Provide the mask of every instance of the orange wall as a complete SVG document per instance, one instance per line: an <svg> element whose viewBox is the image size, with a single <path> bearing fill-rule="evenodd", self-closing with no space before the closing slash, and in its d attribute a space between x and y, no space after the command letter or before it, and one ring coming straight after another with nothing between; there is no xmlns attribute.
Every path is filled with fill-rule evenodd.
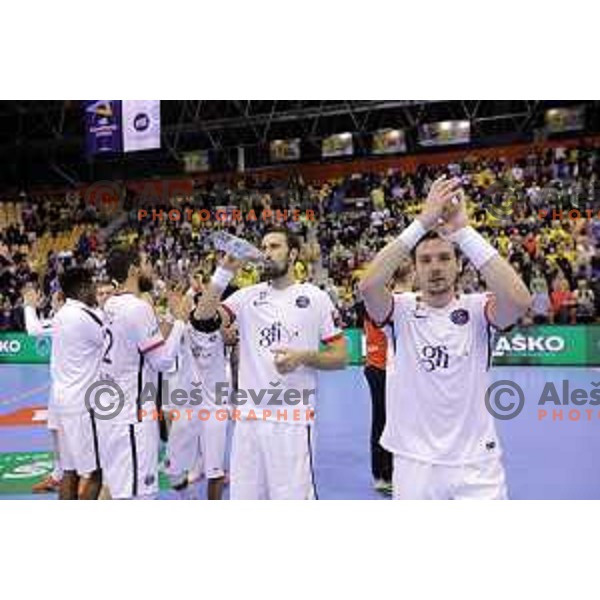
<svg viewBox="0 0 600 600"><path fill-rule="evenodd" d="M400 169L406 172L412 172L420 165L446 164L450 162L463 160L468 157L489 158L504 157L511 162L525 156L532 151L546 148L579 146L583 144L600 147L600 136L590 136L565 140L555 140L538 143L522 144L481 149L470 149L452 150L445 152L407 156L397 156L382 158L367 158L338 162L303 164L291 164L247 170L244 174L232 173L210 173L185 176L180 175L176 178L156 180L127 181L126 185L133 189L137 188L148 189L154 187L161 189L176 187L178 192L188 191L192 181L201 182L209 181L232 182L244 176L250 176L260 179L284 179L294 174L302 175L305 182L320 182L362 172L384 172L390 169ZM53 189L53 193L66 192L64 188Z"/></svg>

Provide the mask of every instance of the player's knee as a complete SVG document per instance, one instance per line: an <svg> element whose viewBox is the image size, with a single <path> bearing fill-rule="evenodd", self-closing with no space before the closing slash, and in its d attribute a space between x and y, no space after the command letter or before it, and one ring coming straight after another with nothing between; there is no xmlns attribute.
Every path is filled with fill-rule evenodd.
<svg viewBox="0 0 600 600"><path fill-rule="evenodd" d="M79 499L86 500L94 500L98 499L102 488L102 477L101 470L96 470L81 478L79 492Z"/></svg>

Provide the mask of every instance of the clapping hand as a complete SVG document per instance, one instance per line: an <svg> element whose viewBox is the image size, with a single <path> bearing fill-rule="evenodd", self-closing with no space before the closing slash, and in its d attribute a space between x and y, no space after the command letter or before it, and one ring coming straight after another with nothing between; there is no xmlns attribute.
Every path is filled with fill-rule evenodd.
<svg viewBox="0 0 600 600"><path fill-rule="evenodd" d="M460 180L456 178L447 179L444 175L434 181L429 191L423 210L418 218L427 230L433 229L446 222L453 214L456 209L452 209L452 201L456 202L460 194Z"/></svg>

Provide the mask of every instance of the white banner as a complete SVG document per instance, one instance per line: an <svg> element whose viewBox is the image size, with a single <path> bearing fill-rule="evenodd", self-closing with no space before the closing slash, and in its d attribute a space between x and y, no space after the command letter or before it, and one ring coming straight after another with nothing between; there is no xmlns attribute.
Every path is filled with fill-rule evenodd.
<svg viewBox="0 0 600 600"><path fill-rule="evenodd" d="M123 100L122 105L123 139L123 144L124 152L130 152L143 150L160 148L160 135L161 131L160 122L160 100Z"/></svg>

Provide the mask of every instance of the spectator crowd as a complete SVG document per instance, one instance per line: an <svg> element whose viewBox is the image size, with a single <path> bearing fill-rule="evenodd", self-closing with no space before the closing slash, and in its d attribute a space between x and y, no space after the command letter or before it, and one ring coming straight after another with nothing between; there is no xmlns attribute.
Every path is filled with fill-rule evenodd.
<svg viewBox="0 0 600 600"><path fill-rule="evenodd" d="M444 165L421 165L413 172L361 173L323 182L305 182L296 174L285 181L259 180L243 176L230 185L205 183L194 191L194 208L238 207L243 211L264 209L313 210L316 218L287 222L304 240L303 252L296 266L297 279L315 282L330 294L345 326L360 326L360 299L357 292L357 282L362 270L372 257L419 213L421 203L434 179L443 173L460 178L466 194L471 222L521 273L532 294L534 305L522 324L541 323L577 324L597 321L600 316L600 149L582 147L574 148L545 148L516 161L505 160L500 149L496 158L470 158ZM0 330L23 330L21 289L28 284L39 286L49 308L51 295L57 289L59 272L71 264L82 264L93 270L98 281L105 279L105 253L111 244L125 242L137 245L155 265L155 293L160 297L173 287L188 283L195 277L207 277L218 260L209 238L214 228L222 228L256 243L268 223L264 220L202 224L197 218L177 221L149 219L139 221L134 211L116 227L108 225L108 216L96 207L87 205L79 193L58 195L22 197L11 203L11 211L0 201ZM468 292L484 290L484 283L469 264L464 264L459 287ZM238 274L236 283L241 286L256 282L261 275L250 265ZM579 209L579 219L568 210ZM585 211L591 209L593 218L587 218Z"/></svg>

